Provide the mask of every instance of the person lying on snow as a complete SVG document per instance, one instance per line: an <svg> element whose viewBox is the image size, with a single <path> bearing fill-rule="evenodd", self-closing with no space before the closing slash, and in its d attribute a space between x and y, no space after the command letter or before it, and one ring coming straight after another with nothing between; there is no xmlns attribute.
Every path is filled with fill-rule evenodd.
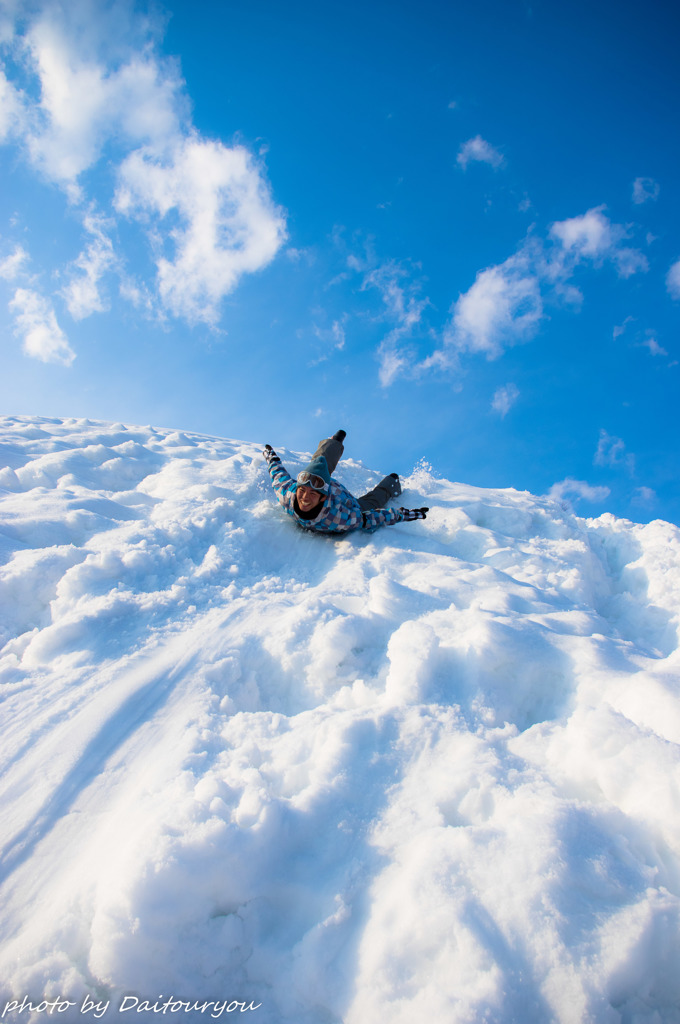
<svg viewBox="0 0 680 1024"><path fill-rule="evenodd" d="M428 507L415 509L385 507L387 502L402 493L398 475L394 473L386 477L368 493L358 498L354 497L343 485L330 478L344 451L345 431L339 430L335 435L320 442L310 462L294 481L282 465L279 457L269 444L262 453L267 462L273 486L279 502L301 527L329 533L341 533L360 528L369 529L401 522L427 518Z"/></svg>

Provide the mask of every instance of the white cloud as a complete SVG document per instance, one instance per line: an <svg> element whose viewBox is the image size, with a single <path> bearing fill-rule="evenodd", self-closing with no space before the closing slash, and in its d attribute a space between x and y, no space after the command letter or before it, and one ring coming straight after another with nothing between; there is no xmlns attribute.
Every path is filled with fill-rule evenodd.
<svg viewBox="0 0 680 1024"><path fill-rule="evenodd" d="M565 250L594 259L607 255L625 235L625 231L619 226L613 225L603 213L604 206L589 210L585 214L552 224L549 235L559 240Z"/></svg>
<svg viewBox="0 0 680 1024"><path fill-rule="evenodd" d="M5 78L0 79L0 129L21 143L32 167L61 187L82 217L86 240L83 251L67 270L67 282L62 292L72 317L78 319L107 307L100 288L104 275L113 269L121 276L121 295L137 301L140 308L162 308L177 317L218 324L220 300L235 288L242 276L266 266L284 243L284 214L274 205L261 167L243 146L230 147L201 137L192 126L188 100L176 61L161 56L157 49L158 25L126 4L101 5L95 0L72 0L66 5L47 5L24 29L17 20L13 45L24 60L21 94ZM134 281L120 254L114 253L110 217L122 214L141 223L148 234L156 267L155 295L150 302L150 281ZM98 201L103 214L93 215L87 175L105 156L107 173L113 172L118 182L111 208Z"/></svg>
<svg viewBox="0 0 680 1024"><path fill-rule="evenodd" d="M479 135L470 139L461 146L457 158L457 162L465 170L470 162L483 162L497 169L505 163L503 155Z"/></svg>
<svg viewBox="0 0 680 1024"><path fill-rule="evenodd" d="M645 177L639 177L634 180L633 187L632 199L635 204L639 205L651 200L655 201L658 197L660 190L660 186L654 179Z"/></svg>
<svg viewBox="0 0 680 1024"><path fill-rule="evenodd" d="M162 311L158 309L158 305L155 294L143 282L139 282L128 276L122 277L119 290L122 297L136 308L143 311L150 319L156 319L162 322L164 318Z"/></svg>
<svg viewBox="0 0 680 1024"><path fill-rule="evenodd" d="M531 337L537 329L542 315L542 303L539 283L528 251L521 251L501 264L480 272L471 288L458 299L453 308L453 316L445 337L445 343L457 350L484 354L490 359L498 358L507 346Z"/></svg>
<svg viewBox="0 0 680 1024"><path fill-rule="evenodd" d="M22 103L20 94L7 79L0 69L0 142L5 141L12 132L16 130L22 116Z"/></svg>
<svg viewBox="0 0 680 1024"><path fill-rule="evenodd" d="M666 277L666 283L667 291L673 299L680 300L680 260L677 260L670 268Z"/></svg>
<svg viewBox="0 0 680 1024"><path fill-rule="evenodd" d="M663 348L653 336L651 336L641 344L648 348L652 356L667 356L668 352Z"/></svg>
<svg viewBox="0 0 680 1024"><path fill-rule="evenodd" d="M443 332L440 345L426 358L418 362L413 352L406 352L394 338L386 338L380 346L381 380L390 382L399 374L420 374L429 370L449 371L459 368L461 353L483 354L490 360L500 357L507 348L530 339L538 332L543 319L545 302L552 302L579 308L583 299L582 291L570 281L577 269L587 260L597 266L606 260L612 262L621 278L648 269L646 257L636 249L622 244L629 234L626 227L611 222L604 212L604 207L597 207L579 216L551 224L547 242L530 234L515 253L503 262L479 271L472 286L452 305L450 319ZM680 298L680 260L677 275L677 293ZM624 328L614 328L616 337Z"/></svg>
<svg viewBox="0 0 680 1024"><path fill-rule="evenodd" d="M630 323L635 322L635 318L629 315L624 319L623 323L619 325L615 325L613 329L613 338L615 339L624 334L627 328Z"/></svg>
<svg viewBox="0 0 680 1024"><path fill-rule="evenodd" d="M214 324L218 319L219 301L234 288L243 274L261 269L272 260L285 239L285 222L281 211L275 207L264 179L247 150L242 147L230 148L192 136L178 145L171 161L162 162L149 154L136 150L122 164L115 204L119 212L151 222L151 233L164 228L174 247L173 259L159 254L157 261L159 295L165 307L175 316Z"/></svg>
<svg viewBox="0 0 680 1024"><path fill-rule="evenodd" d="M104 311L107 307L100 293L99 283L104 274L116 264L112 242L105 232L106 222L100 217L91 214L85 217L84 226L92 236L92 241L73 263L77 271L62 291L72 318L78 320L83 319L93 313Z"/></svg>
<svg viewBox="0 0 680 1024"><path fill-rule="evenodd" d="M377 352L379 363L379 379L381 386L388 387L397 377L409 373L413 367L413 359L411 353L400 348L398 343L398 339L390 335L381 342Z"/></svg>
<svg viewBox="0 0 680 1024"><path fill-rule="evenodd" d="M334 346L337 350L341 350L344 348L346 339L344 326L337 320L333 322L331 330L332 340Z"/></svg>
<svg viewBox="0 0 680 1024"><path fill-rule="evenodd" d="M316 358L311 361L309 365L314 366L318 365L328 360L334 351L341 351L344 349L346 338L344 325L347 319L346 313L339 319L333 321L331 327L320 327L314 323L313 328L313 332L316 338L321 342L322 346L321 354Z"/></svg>
<svg viewBox="0 0 680 1024"><path fill-rule="evenodd" d="M611 492L607 486L594 486L582 481L569 477L560 482L553 484L548 493L548 497L559 502L574 500L585 500L591 503L599 503L605 501Z"/></svg>
<svg viewBox="0 0 680 1024"><path fill-rule="evenodd" d="M25 265L29 260L28 253L18 244L12 254L0 262L0 278L9 281L15 280L21 273Z"/></svg>
<svg viewBox="0 0 680 1024"><path fill-rule="evenodd" d="M518 399L520 394L519 390L514 383L510 383L496 390L493 397L492 404L492 409L497 412L504 418Z"/></svg>
<svg viewBox="0 0 680 1024"><path fill-rule="evenodd" d="M599 265L605 260L613 261L620 277L627 278L636 272L649 270L646 256L638 250L620 244L628 237L628 231L624 226L612 223L604 213L604 206L590 209L584 214L558 222L553 223L549 231L550 237L558 242L561 249L549 264L549 272L555 277L569 276L577 262L588 259Z"/></svg>
<svg viewBox="0 0 680 1024"><path fill-rule="evenodd" d="M624 467L632 476L635 466L635 456L631 453L626 453L624 441L620 438L608 434L606 430L601 428L597 448L593 460L595 465L615 467Z"/></svg>
<svg viewBox="0 0 680 1024"><path fill-rule="evenodd" d="M43 22L38 24L30 35L28 44L40 82L41 97L26 138L32 162L52 180L63 184L74 183L79 175L96 161L108 128L106 115L111 84L106 81L103 69L95 65L88 66L69 53L65 42L51 25Z"/></svg>
<svg viewBox="0 0 680 1024"><path fill-rule="evenodd" d="M376 288L380 294L385 307L386 315L395 321L399 329L407 332L420 322L424 310L429 304L429 300L418 296L419 287L417 283L409 281L407 268L395 261L389 261L372 269L365 275L361 289Z"/></svg>
<svg viewBox="0 0 680 1024"><path fill-rule="evenodd" d="M647 272L649 268L649 263L647 258L641 251L628 247L617 248L612 254L611 257L617 268L618 275L622 278L626 279L639 272Z"/></svg>
<svg viewBox="0 0 680 1024"><path fill-rule="evenodd" d="M127 53L114 69L97 53L105 42L89 38L95 30L87 20L66 22L54 8L45 12L30 28L25 37L26 54L39 83L40 98L25 120L25 140L33 163L49 178L65 187L73 199L79 197L77 178L99 159L103 147L109 139L163 147L178 133L185 100L181 96L182 82L172 61L160 61L150 50ZM85 4L75 4L76 12L97 18L100 14Z"/></svg>
<svg viewBox="0 0 680 1024"><path fill-rule="evenodd" d="M0 0L0 43L7 43L12 40L14 33L14 21L18 12L18 0Z"/></svg>
<svg viewBox="0 0 680 1024"><path fill-rule="evenodd" d="M346 337L343 323L339 320L335 320L330 328L321 328L316 325L313 328L315 336L328 348L338 350L344 349Z"/></svg>
<svg viewBox="0 0 680 1024"><path fill-rule="evenodd" d="M635 491L632 499L635 504L646 506L652 506L656 503L657 497L656 492L651 488L644 486L639 486Z"/></svg>
<svg viewBox="0 0 680 1024"><path fill-rule="evenodd" d="M13 299L10 303L10 309L14 314L17 333L23 337L23 347L26 354L43 362L51 362L60 363L67 366L71 364L75 356L62 329L58 325L52 305L48 300L34 291L26 289L17 289Z"/></svg>
<svg viewBox="0 0 680 1024"><path fill-rule="evenodd" d="M421 325L424 311L429 305L429 299L420 295L420 280L410 278L408 269L396 261L389 261L374 266L374 258L370 253L367 262L350 255L347 262L352 269L364 272L361 290L376 289L380 295L383 305L383 311L379 318L391 324L391 328L378 347L379 379L382 386L388 387L397 376L417 373L421 370L416 363L414 351L405 343Z"/></svg>

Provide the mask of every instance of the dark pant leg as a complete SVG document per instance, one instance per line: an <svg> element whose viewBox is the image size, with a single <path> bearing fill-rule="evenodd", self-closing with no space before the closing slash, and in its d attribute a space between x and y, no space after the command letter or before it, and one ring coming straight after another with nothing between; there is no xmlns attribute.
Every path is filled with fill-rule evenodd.
<svg viewBox="0 0 680 1024"><path fill-rule="evenodd" d="M325 457L331 475L335 470L340 459L344 451L344 446L341 442L334 438L328 438L320 442L312 458L313 459L321 456Z"/></svg>
<svg viewBox="0 0 680 1024"><path fill-rule="evenodd" d="M383 479L378 485L369 492L357 499L362 512L374 509L386 507L390 499L397 497L401 493L401 489L394 477L388 476Z"/></svg>

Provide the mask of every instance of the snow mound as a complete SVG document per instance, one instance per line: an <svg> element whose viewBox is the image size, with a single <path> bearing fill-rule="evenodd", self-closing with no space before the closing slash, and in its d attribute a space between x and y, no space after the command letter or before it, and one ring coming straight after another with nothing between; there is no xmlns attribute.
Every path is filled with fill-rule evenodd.
<svg viewBox="0 0 680 1024"><path fill-rule="evenodd" d="M259 444L80 420L7 417L0 420L0 685L2 696L0 908L0 1012L7 1021L110 1019L211 1019L237 1011L263 1024L370 1024L374 1022L668 1024L680 1021L680 708L680 530L664 521L638 525L606 515L586 522L545 499L512 490L482 490L440 479L424 464L404 478L404 505L432 507L428 520L338 538L309 535L296 528L275 502ZM336 475L357 494L382 476L347 458ZM308 455L277 449L292 472Z"/></svg>

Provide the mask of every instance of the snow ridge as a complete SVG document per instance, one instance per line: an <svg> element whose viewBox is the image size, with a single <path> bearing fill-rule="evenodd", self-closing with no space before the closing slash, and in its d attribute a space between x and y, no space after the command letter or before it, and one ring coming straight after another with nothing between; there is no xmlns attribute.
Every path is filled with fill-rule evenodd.
<svg viewBox="0 0 680 1024"><path fill-rule="evenodd" d="M157 1020L163 1000L185 1001L196 1009L166 1009L184 1020L206 1020L219 1004L242 1001L258 1024L401 1024L405 1021L592 1024L680 1022L680 666L678 652L680 530L660 520L643 526L611 517L581 520L550 500L511 490L484 490L440 479L423 463L404 479L404 505L432 507L428 520L337 538L303 534L275 504L259 444L85 420L0 418L0 690L2 695L0 902L0 1014L10 1001L60 999L74 1003L58 1019L80 1021L82 1000L98 1001L104 1019L118 1019L126 996L137 1020ZM381 476L346 458L336 475L357 494ZM13 1007L3 1020L42 1021L46 1012ZM308 458L272 441L292 472Z"/></svg>

